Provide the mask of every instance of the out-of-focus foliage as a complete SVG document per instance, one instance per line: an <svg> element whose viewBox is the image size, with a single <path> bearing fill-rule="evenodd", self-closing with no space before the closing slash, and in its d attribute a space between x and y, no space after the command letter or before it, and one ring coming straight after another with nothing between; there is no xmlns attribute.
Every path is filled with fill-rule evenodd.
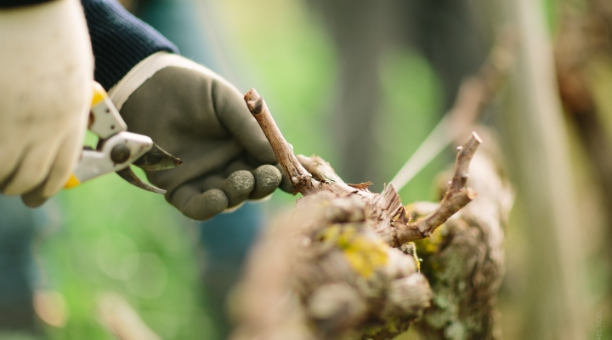
<svg viewBox="0 0 612 340"><path fill-rule="evenodd" d="M99 322L98 309L99 299L102 293L111 292L118 293L128 301L149 327L164 339L196 339L209 338L214 330L203 309L203 296L198 281L196 242L197 238L195 231L164 200L162 196L136 189L115 176L111 175L90 182L78 188L60 193L58 198L62 207L62 221L60 230L51 230L40 244L39 256L44 267L43 280L49 288L57 290L66 298L68 305L67 325L63 328L50 330L53 339L115 339Z"/></svg>
<svg viewBox="0 0 612 340"><path fill-rule="evenodd" d="M379 143L383 146L385 153L379 156L379 162L386 177L390 180L431 131L441 117L442 103L441 86L436 75L426 60L420 55L410 51L396 51L388 56L383 66L384 112L383 120L378 128ZM410 182L399 192L403 202L407 203L419 200L436 200L433 189L435 176L446 165L451 164L453 157L450 153L439 156L427 166Z"/></svg>

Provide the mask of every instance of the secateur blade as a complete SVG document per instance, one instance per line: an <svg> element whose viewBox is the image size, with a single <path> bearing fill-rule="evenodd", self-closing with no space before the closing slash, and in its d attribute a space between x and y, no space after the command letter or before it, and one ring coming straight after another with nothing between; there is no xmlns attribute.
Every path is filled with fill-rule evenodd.
<svg viewBox="0 0 612 340"><path fill-rule="evenodd" d="M182 161L178 158L170 154L157 145L154 142L152 148L139 158L132 164L138 166L144 170L151 171L156 171L170 169L181 165Z"/></svg>
<svg viewBox="0 0 612 340"><path fill-rule="evenodd" d="M132 164L148 171L159 171L173 168L181 165L182 161L178 158L173 156L154 143L151 148L151 149L133 162ZM165 194L166 190L154 186L143 181L133 172L129 166L127 168L117 171L117 174L122 178L131 184L142 189L155 193L161 194Z"/></svg>
<svg viewBox="0 0 612 340"><path fill-rule="evenodd" d="M166 192L166 190L156 187L145 182L140 179L136 175L131 169L132 168L128 167L124 169L116 172L119 176L131 184L137 187L151 192L160 194L164 195Z"/></svg>

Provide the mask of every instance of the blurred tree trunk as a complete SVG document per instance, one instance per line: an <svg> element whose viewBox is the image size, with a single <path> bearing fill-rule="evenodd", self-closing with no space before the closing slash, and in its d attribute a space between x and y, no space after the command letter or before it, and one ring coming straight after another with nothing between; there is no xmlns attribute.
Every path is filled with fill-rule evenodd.
<svg viewBox="0 0 612 340"><path fill-rule="evenodd" d="M380 65L384 50L389 41L386 34L385 21L388 17L390 0L373 1L365 0L311 0L319 6L338 50L340 64L338 78L337 93L333 109L333 131L339 162L338 169L340 174L349 182L357 183L369 180L377 184L383 184L376 167L374 157L378 151L373 134L373 128L380 119Z"/></svg>
<svg viewBox="0 0 612 340"><path fill-rule="evenodd" d="M520 44L516 70L512 78L511 108L503 115L500 130L504 132L512 149L509 164L513 165L514 180L517 185L518 197L524 208L524 233L527 237L527 245L529 262L524 270L526 282L526 296L522 296L525 325L523 325L523 339L559 339L578 340L586 338L582 281L583 277L580 265L583 261L578 237L581 233L569 153L569 144L558 95L551 42L547 34L545 19L540 2L531 0L504 0L505 8L512 27L516 29Z"/></svg>

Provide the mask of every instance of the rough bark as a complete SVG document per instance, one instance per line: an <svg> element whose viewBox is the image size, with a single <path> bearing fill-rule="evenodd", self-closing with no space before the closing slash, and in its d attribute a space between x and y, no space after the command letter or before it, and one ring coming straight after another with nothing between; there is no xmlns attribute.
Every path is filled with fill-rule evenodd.
<svg viewBox="0 0 612 340"><path fill-rule="evenodd" d="M381 194L371 193L366 184L345 184L326 161L316 157L295 156L276 126L264 101L255 91L251 90L245 96L245 101L270 142L285 175L305 198L299 199L295 213L268 230L252 255L240 297L243 306L238 316L239 326L232 339L248 339L256 336L268 339L388 339L405 331L430 306L431 290L425 277L419 273L419 263L413 241L428 237L437 228L476 197L475 192L467 187L469 163L481 141L476 133L459 149L454 173L440 203L431 205L426 214L411 219L392 186L387 186ZM505 219L509 208L508 188L497 185L501 182L492 165L485 160L481 163L483 175L494 177L493 182L481 185L489 195L479 206L488 212L474 211L459 227L449 221L444 256L464 258L468 262L455 268L445 268L435 282L449 284L463 282L468 285L461 291L453 291L457 304L469 304L469 299L477 297L482 302L481 313L474 314L475 321L463 316L455 319L455 324L465 321L463 326L481 334L492 334L495 329L494 302L501 275L503 259L501 221ZM465 277L458 269L470 267L474 276ZM467 258L474 252L481 256L476 259ZM496 206L490 208L488 199L493 199ZM489 193L499 189L499 197ZM434 309L440 307L434 298ZM424 322L422 329L426 330L429 324Z"/></svg>
<svg viewBox="0 0 612 340"><path fill-rule="evenodd" d="M251 257L249 268L241 298L245 302L240 326L233 339L248 339L257 336L268 339L336 339L340 338L363 339L384 339L391 329L396 334L402 331L429 306L431 294L425 277L417 272L417 264L412 254L390 247L366 223L366 208L362 200L355 195L341 197L326 190L304 198L292 216L270 229Z"/></svg>
<svg viewBox="0 0 612 340"><path fill-rule="evenodd" d="M423 271L428 280L420 273L416 248L412 242L397 248L391 247L369 223L369 207L363 197L356 194L344 195L325 190L310 194L300 200L294 213L278 222L268 229L252 255L238 300L243 302L238 318L240 326L232 337L238 340L257 337L270 339L389 339L407 330L412 323L425 312L417 328L430 339L497 339L499 332L495 307L495 298L503 272L503 227L513 200L513 195L500 167L491 157L495 151L475 156L470 183L484 193L476 198L473 204L448 220L433 236L433 241L420 241L418 256L423 258ZM325 171L330 179L335 176L320 158L300 158L306 169L313 171L313 179ZM413 219L439 211L439 203L418 203L406 208Z"/></svg>

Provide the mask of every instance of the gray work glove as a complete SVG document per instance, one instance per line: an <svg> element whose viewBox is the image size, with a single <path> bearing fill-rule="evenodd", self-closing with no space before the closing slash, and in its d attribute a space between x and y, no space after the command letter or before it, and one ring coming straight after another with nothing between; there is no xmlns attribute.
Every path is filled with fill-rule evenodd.
<svg viewBox="0 0 612 340"><path fill-rule="evenodd" d="M182 57L161 51L142 61L109 91L130 131L149 136L160 146L183 161L183 165L174 169L147 173L149 180L155 185L167 190L166 199L188 217L199 220L208 219L225 210L239 205L247 199L259 199L269 195L279 186L282 178L281 173L274 165L277 161L269 144L257 123L248 110L241 94L226 81L209 70Z"/></svg>

